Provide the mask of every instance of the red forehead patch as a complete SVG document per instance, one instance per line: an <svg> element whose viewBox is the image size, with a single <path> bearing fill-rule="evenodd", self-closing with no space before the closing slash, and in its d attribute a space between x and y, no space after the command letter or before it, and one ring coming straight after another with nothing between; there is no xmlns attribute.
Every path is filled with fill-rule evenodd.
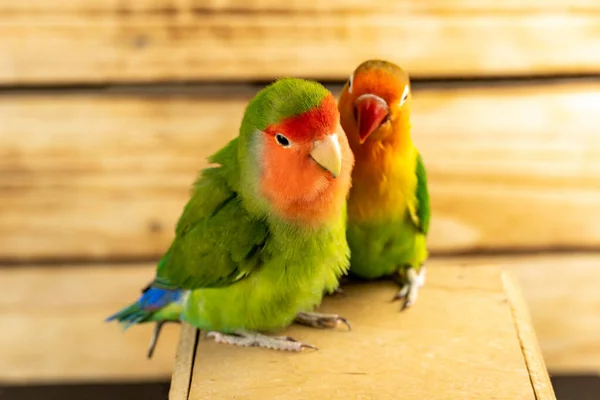
<svg viewBox="0 0 600 400"><path fill-rule="evenodd" d="M302 114L289 118L285 119L279 123L270 125L266 128L265 132L273 136L277 133L283 134L293 141L300 142L304 142L318 139L327 134L335 132L339 121L339 114L335 98L329 93L318 107Z"/></svg>

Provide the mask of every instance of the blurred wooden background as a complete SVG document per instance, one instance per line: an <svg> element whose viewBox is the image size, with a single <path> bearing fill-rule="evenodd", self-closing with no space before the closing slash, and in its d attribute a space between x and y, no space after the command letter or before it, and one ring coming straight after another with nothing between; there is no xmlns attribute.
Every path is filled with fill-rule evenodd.
<svg viewBox="0 0 600 400"><path fill-rule="evenodd" d="M431 237L432 263L440 264L458 256L465 263L496 263L515 270L520 277L550 372L600 372L600 135L600 3L595 0L500 0L326 0L56 0L0 1L0 314L0 380L12 382L165 378L171 373L178 328L168 327L152 362L144 358L151 327L135 327L123 335L115 324L103 324L103 318L137 296L142 286L153 276L153 264L168 245L196 172L206 165L204 158L236 135L244 105L263 84L279 76L292 75L325 81L335 94L357 64L370 57L385 58L405 66L412 75L414 94L413 136L422 151L430 176L433 213Z"/></svg>

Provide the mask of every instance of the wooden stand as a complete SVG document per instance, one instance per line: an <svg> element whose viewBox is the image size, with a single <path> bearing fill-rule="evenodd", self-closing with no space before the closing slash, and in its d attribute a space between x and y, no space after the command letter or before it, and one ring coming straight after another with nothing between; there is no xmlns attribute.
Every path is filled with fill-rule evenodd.
<svg viewBox="0 0 600 400"><path fill-rule="evenodd" d="M546 400L555 398L525 305L513 280L506 271L493 267L442 266L429 269L426 283L415 306L405 312L399 312L399 303L390 302L397 287L389 281L345 286L346 297L327 297L320 310L327 312L336 312L350 319L354 330L319 330L295 325L285 330L285 334L319 347L318 351L306 350L301 353L289 353L217 344L198 335L198 331L188 325L183 325L170 394L170 399L286 399L372 399L376 400L417 399L421 400L448 399L464 400L469 399Z"/></svg>

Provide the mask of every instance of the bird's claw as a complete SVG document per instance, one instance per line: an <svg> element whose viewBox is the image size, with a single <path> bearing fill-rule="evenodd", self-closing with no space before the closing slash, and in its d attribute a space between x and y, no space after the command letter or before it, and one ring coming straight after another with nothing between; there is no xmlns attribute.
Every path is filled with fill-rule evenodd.
<svg viewBox="0 0 600 400"><path fill-rule="evenodd" d="M401 288L395 295L392 300L393 301L403 300L401 311L404 311L415 303L417 299L419 289L424 285L425 281L425 267L426 266L422 265L418 274L413 267L407 270L407 282L403 284Z"/></svg>
<svg viewBox="0 0 600 400"><path fill-rule="evenodd" d="M278 339L283 341L287 341L291 342L298 343L300 344L301 348L308 348L316 350L318 350L319 349L315 346L305 343L300 342L297 340L289 336L277 336L273 338L276 339Z"/></svg>
<svg viewBox="0 0 600 400"><path fill-rule="evenodd" d="M338 288L334 289L332 293L329 295L334 296L346 296L346 295L345 291L341 288L339 286Z"/></svg>
<svg viewBox="0 0 600 400"><path fill-rule="evenodd" d="M331 318L322 318L317 320L318 327L321 328L336 328L339 323L343 323L348 329L348 331L351 331L352 329L351 325L348 319L345 318L338 315L332 315Z"/></svg>
<svg viewBox="0 0 600 400"><path fill-rule="evenodd" d="M401 287L401 288L395 295L392 300L393 301L397 301L406 298L408 293L410 289L410 285L408 283Z"/></svg>
<svg viewBox="0 0 600 400"><path fill-rule="evenodd" d="M211 331L206 334L206 338L214 338L215 342L235 345L245 347L260 347L270 349L285 351L300 351L305 348L308 348L318 350L317 347L309 344L300 342L297 340L288 336L281 336L271 337L258 333L242 331L238 331L232 334L224 334L219 332Z"/></svg>
<svg viewBox="0 0 600 400"><path fill-rule="evenodd" d="M296 317L295 322L304 325L317 328L333 328L337 327L340 322L346 325L349 331L353 330L350 323L347 319L336 314L329 314L310 312L299 312Z"/></svg>
<svg viewBox="0 0 600 400"><path fill-rule="evenodd" d="M303 348L307 348L316 350L320 350L317 347L309 344L303 343L301 343L301 347Z"/></svg>

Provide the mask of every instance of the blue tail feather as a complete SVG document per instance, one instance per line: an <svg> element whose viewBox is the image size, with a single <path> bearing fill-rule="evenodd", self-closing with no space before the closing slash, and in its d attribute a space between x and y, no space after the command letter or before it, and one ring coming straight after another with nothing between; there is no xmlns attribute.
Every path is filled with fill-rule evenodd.
<svg viewBox="0 0 600 400"><path fill-rule="evenodd" d="M170 303L178 301L181 297L181 290L176 290L166 289L154 287L150 287L147 291L146 290L138 301L138 302L142 308L150 310L156 310L161 308L165 306Z"/></svg>
<svg viewBox="0 0 600 400"><path fill-rule="evenodd" d="M124 324L126 329L132 325L149 321L156 312L170 304L179 302L183 294L182 290L176 289L167 289L150 286L146 289L138 300L134 303L126 307L114 314L108 317L104 322L109 322L115 320Z"/></svg>

